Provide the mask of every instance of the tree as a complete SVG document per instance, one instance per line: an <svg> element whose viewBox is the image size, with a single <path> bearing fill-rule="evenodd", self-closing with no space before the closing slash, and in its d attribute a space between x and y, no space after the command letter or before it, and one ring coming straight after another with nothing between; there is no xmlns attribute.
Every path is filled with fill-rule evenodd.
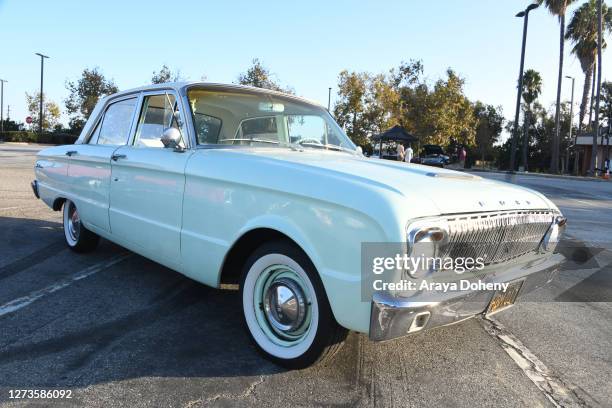
<svg viewBox="0 0 612 408"><path fill-rule="evenodd" d="M339 74L338 81L338 96L333 110L336 120L353 142L365 149L370 148L370 144L368 140L369 127L366 116L366 96L368 85L370 78L368 74L351 72L344 70Z"/></svg>
<svg viewBox="0 0 612 408"><path fill-rule="evenodd" d="M44 94L43 103L43 110L44 114L43 119L43 130L51 130L58 124L61 113L59 106L54 102L50 100ZM33 95L26 93L25 95L26 99L26 104L29 114L32 118L34 123L38 125L40 116L40 92L34 93Z"/></svg>
<svg viewBox="0 0 612 408"><path fill-rule="evenodd" d="M606 81L601 84L601 97L600 104L601 102L600 113L600 121L605 123L609 127L612 123L612 82Z"/></svg>
<svg viewBox="0 0 612 408"><path fill-rule="evenodd" d="M525 103L524 108L524 127L523 156L523 163L525 171L528 169L528 152L530 144L529 130L531 125L531 113L532 105L537 99L541 92L542 84L542 79L540 73L532 69L527 69L524 74L523 80L522 97Z"/></svg>
<svg viewBox="0 0 612 408"><path fill-rule="evenodd" d="M292 88L283 89L276 81L272 79L272 75L269 70L261 63L259 59L256 58L252 60L252 66L248 68L246 72L239 75L238 80L238 84L244 85L267 89L288 93L293 93Z"/></svg>
<svg viewBox="0 0 612 408"><path fill-rule="evenodd" d="M424 118L427 122L425 128L430 129L431 133L422 136L425 142L444 146L448 146L452 139L463 145L473 145L475 140L476 126L476 120L473 110L473 106L463 92L464 80L451 69L447 69L447 79L441 79L437 81L432 92L428 96L428 101L425 105L426 109Z"/></svg>
<svg viewBox="0 0 612 408"><path fill-rule="evenodd" d="M561 88L563 77L563 62L565 34L565 16L567 8L574 0L538 0L540 4L544 3L552 15L553 14L559 18L560 28L560 42L559 65L557 89L556 107L555 116L555 136L553 140L552 148L553 148L551 160L551 170L554 174L558 172L559 156L560 115L561 97Z"/></svg>
<svg viewBox="0 0 612 408"><path fill-rule="evenodd" d="M168 66L164 64L161 69L157 72L154 71L152 76L151 83L156 84L166 83L171 82L177 82L183 80L181 76L180 71L172 72Z"/></svg>
<svg viewBox="0 0 612 408"><path fill-rule="evenodd" d="M580 133L583 125L587 107L589 103L589 90L591 86L592 77L595 66L595 61L597 53L597 38L598 34L597 13L597 0L590 0L583 4L575 11L567 28L565 38L569 40L573 43L572 53L577 57L581 65L582 70L585 75L582 98L579 111L578 132ZM602 3L602 15L603 31L608 33L612 31L612 13L608 13L608 7ZM606 48L607 42L603 41L602 48Z"/></svg>
<svg viewBox="0 0 612 408"><path fill-rule="evenodd" d="M492 105L487 105L477 100L474 106L474 114L477 121L475 139L476 151L482 161L485 161L488 155L491 159L494 155L494 146L498 141L503 129L505 118L504 118L501 106L496 107Z"/></svg>
<svg viewBox="0 0 612 408"><path fill-rule="evenodd" d="M387 74L372 75L368 73L342 71L338 78L338 97L333 110L336 119L353 141L367 151L371 149L369 137L398 123L419 138L420 142L448 146L454 142L469 146L474 144L475 140L477 121L472 104L463 92L464 80L449 68L447 77L436 82L432 88L422 81L423 66L419 60L401 64L399 68L390 70Z"/></svg>
<svg viewBox="0 0 612 408"><path fill-rule="evenodd" d="M94 109L99 99L104 96L118 92L119 90L112 80L107 80L97 67L90 69L84 69L79 79L76 82L66 81L66 87L70 93L65 102L67 113L71 114L70 127L73 132L78 133L82 128Z"/></svg>

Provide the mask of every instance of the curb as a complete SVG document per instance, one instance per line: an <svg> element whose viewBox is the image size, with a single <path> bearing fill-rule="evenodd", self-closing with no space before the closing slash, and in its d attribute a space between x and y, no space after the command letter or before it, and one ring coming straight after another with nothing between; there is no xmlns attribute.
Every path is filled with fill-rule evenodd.
<svg viewBox="0 0 612 408"><path fill-rule="evenodd" d="M531 176L545 178L561 179L570 180L582 181L599 182L609 182L610 179L607 180L600 177L575 176L567 175L559 175L543 173L516 172L512 173L508 171L492 170L477 169L471 168L473 169L466 169L461 171L470 172L476 172L489 173L511 175L527 176Z"/></svg>

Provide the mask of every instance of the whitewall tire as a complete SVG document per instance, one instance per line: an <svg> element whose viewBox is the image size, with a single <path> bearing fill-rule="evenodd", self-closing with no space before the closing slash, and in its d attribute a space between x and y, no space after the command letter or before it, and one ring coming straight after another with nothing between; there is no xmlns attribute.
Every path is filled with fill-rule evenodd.
<svg viewBox="0 0 612 408"><path fill-rule="evenodd" d="M334 319L321 281L313 265L303 251L288 242L279 241L264 244L251 255L245 264L240 287L245 326L256 346L265 357L280 365L290 368L302 368L331 357L340 347L346 335L346 330L340 327Z"/></svg>
<svg viewBox="0 0 612 408"><path fill-rule="evenodd" d="M63 224L65 239L68 246L73 250L77 252L89 252L96 248L99 241L99 236L85 228L85 227L81 221L80 215L76 206L71 200L66 200L63 205Z"/></svg>

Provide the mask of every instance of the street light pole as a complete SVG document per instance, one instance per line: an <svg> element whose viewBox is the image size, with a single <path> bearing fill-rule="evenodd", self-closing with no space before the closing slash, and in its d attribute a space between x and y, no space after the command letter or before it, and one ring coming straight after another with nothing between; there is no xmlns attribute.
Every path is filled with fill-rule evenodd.
<svg viewBox="0 0 612 408"><path fill-rule="evenodd" d="M42 136L43 130L43 119L44 115L43 106L43 92L44 70L44 59L49 57L40 53L36 53L34 54L40 56L41 60L41 77L40 94L40 98L39 121L39 131L41 136Z"/></svg>
<svg viewBox="0 0 612 408"><path fill-rule="evenodd" d="M573 125L573 118L574 98L575 78L571 76L566 75L566 79L567 78L572 80L571 103L570 108L570 119L569 136L570 141L572 137ZM566 160L566 172L570 173L569 172L569 145L567 149ZM577 137L575 137L574 144L574 153L577 158L577 152L576 145ZM577 163L576 158L574 163Z"/></svg>
<svg viewBox="0 0 612 408"><path fill-rule="evenodd" d="M327 110L330 111L331 95L331 89L333 88L329 87L328 90L328 101Z"/></svg>
<svg viewBox="0 0 612 408"><path fill-rule="evenodd" d="M522 44L521 56L519 73L517 94L517 98L515 114L514 127L511 144L510 172L514 172L514 169L516 157L516 146L518 134L519 133L518 126L521 96L523 84L523 77L526 42L528 22L528 16L530 11L536 9L540 4L534 3L528 6L525 10L516 14L516 17L522 17L524 20Z"/></svg>
<svg viewBox="0 0 612 408"><path fill-rule="evenodd" d="M0 79L0 132L3 133L4 131L4 121L3 114L4 110L3 105L3 93L4 83L9 81L3 80L5 79Z"/></svg>

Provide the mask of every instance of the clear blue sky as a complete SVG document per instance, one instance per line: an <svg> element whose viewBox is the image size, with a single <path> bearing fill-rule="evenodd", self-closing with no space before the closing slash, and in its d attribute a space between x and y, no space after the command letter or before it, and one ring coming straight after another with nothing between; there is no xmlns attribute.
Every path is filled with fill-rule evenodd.
<svg viewBox="0 0 612 408"><path fill-rule="evenodd" d="M466 93L471 99L502 106L506 117L513 118L522 26L522 20L513 16L530 1L465 0L461 1L307 1L294 3L283 1L115 1L60 1L0 0L0 32L1 44L0 77L9 81L5 86L5 107L10 104L12 118L22 121L27 116L24 93L37 91L39 87L39 58L33 53L41 52L51 57L45 64L45 93L62 107L67 96L65 81L78 78L83 68L97 66L123 90L146 84L155 72L165 63L188 79L199 80L204 74L211 82L235 82L239 73L245 71L253 58L260 58L282 84L292 86L297 94L327 104L327 87L332 86L334 93L338 73L343 69L379 73L398 65L402 60L422 59L427 79L432 82L444 75L446 68L451 66L466 79ZM542 7L531 14L525 67L541 71L544 85L540 102L547 107L555 101L558 52L558 21ZM576 102L581 97L583 78L579 63L569 52L571 46L567 43L565 73L576 77ZM612 71L612 53L604 52L603 77ZM563 84L563 101L570 98L571 80Z"/></svg>

